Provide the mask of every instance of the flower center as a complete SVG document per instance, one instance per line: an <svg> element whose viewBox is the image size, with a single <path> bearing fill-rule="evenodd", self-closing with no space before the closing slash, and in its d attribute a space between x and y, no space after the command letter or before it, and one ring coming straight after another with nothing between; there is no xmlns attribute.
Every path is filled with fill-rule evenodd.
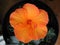
<svg viewBox="0 0 60 45"><path fill-rule="evenodd" d="M33 21L29 19L28 21L27 19L27 24L31 24L32 22Z"/></svg>

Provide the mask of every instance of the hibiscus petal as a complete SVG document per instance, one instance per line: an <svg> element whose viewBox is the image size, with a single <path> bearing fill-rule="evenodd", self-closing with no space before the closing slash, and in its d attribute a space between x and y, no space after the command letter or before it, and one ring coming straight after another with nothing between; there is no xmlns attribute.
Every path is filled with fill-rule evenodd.
<svg viewBox="0 0 60 45"><path fill-rule="evenodd" d="M39 25L39 23L42 24L47 25L49 21L48 16L48 14L45 10L41 9L40 10L40 14L35 17L34 16L34 20L33 18L34 22L38 23Z"/></svg>
<svg viewBox="0 0 60 45"><path fill-rule="evenodd" d="M29 33L28 28L24 27L19 27L19 29L17 24L17 27L13 28L16 30L14 30L16 38L20 41L21 41L25 43L27 43L31 41L32 39L29 34L28 31ZM18 29L17 30L17 28L18 28Z"/></svg>
<svg viewBox="0 0 60 45"><path fill-rule="evenodd" d="M40 9L40 20L45 23L48 24L49 19L48 18L48 13L44 10Z"/></svg>
<svg viewBox="0 0 60 45"><path fill-rule="evenodd" d="M18 9L15 10L15 11L11 13L10 18L10 23L14 28L15 26L15 25L19 24L20 22L21 24L26 22L27 16L26 17L27 13L26 15L26 10L25 10L22 8Z"/></svg>
<svg viewBox="0 0 60 45"><path fill-rule="evenodd" d="M35 30L38 36L38 39L42 39L46 37L45 36L47 35L48 30L46 26L44 25L38 25L36 29Z"/></svg>
<svg viewBox="0 0 60 45"><path fill-rule="evenodd" d="M33 17L39 14L39 9L33 4L27 3L22 7L25 8L27 10L28 18L31 18L29 19L33 18L35 18Z"/></svg>

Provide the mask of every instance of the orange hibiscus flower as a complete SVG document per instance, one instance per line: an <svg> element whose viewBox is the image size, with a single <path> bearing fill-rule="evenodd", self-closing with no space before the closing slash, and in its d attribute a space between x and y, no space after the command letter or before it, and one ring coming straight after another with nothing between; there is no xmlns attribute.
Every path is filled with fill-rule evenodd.
<svg viewBox="0 0 60 45"><path fill-rule="evenodd" d="M23 4L25 5L21 8L16 9L15 11L11 13L10 18L10 23L13 28L14 28L14 32L16 37L18 40L23 42L26 43L30 42L32 40L37 40L42 39L46 36L48 29L47 31L47 26L46 25L48 24L49 18L48 20L48 15L46 11L42 9L37 9L39 8L34 5L35 4L25 3L27 4Z"/></svg>

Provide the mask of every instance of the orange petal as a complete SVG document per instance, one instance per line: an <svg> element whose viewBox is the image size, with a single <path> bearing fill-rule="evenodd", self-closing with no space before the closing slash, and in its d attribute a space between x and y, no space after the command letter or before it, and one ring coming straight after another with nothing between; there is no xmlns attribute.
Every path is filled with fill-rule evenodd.
<svg viewBox="0 0 60 45"><path fill-rule="evenodd" d="M18 24L14 31L15 32L15 35L18 40L28 44L27 43L30 42L33 39L30 37L28 28L25 27L20 27L18 28ZM17 28L18 28L18 29Z"/></svg>
<svg viewBox="0 0 60 45"><path fill-rule="evenodd" d="M30 24L29 32L28 32L32 39L33 40L37 40L38 38L38 36L35 30L36 26L37 27L35 23L32 22L31 26Z"/></svg>
<svg viewBox="0 0 60 45"><path fill-rule="evenodd" d="M48 13L44 10L40 9L40 17L41 21L47 24L49 20L48 15Z"/></svg>
<svg viewBox="0 0 60 45"><path fill-rule="evenodd" d="M25 8L27 10L28 18L31 18L29 19L33 18L35 18L33 17L39 14L39 9L33 4L27 3L22 7Z"/></svg>
<svg viewBox="0 0 60 45"><path fill-rule="evenodd" d="M35 24L33 22L32 25L28 25L26 24L24 28L23 25L24 27L24 23L22 26L20 25L19 24L14 27L14 29L15 35L18 40L23 42L26 43L30 42L32 40L37 40L38 39L38 35L37 34L35 30L34 32L35 28L35 26L34 28ZM20 34L21 34L21 35L20 36Z"/></svg>
<svg viewBox="0 0 60 45"><path fill-rule="evenodd" d="M38 36L38 39L42 39L46 37L44 36L46 36L48 31L46 26L44 25L38 25L36 29L35 30Z"/></svg>
<svg viewBox="0 0 60 45"><path fill-rule="evenodd" d="M33 19L36 23L40 24L38 23L42 24L47 25L49 21L48 14L45 10L41 9L40 10L40 14L33 18L35 19Z"/></svg>
<svg viewBox="0 0 60 45"><path fill-rule="evenodd" d="M26 11L26 10L22 8L18 8L20 9L17 9L13 12L12 13L10 16L10 23L14 28L15 26L16 25L20 23L24 23L26 21L27 17L26 14L27 16Z"/></svg>

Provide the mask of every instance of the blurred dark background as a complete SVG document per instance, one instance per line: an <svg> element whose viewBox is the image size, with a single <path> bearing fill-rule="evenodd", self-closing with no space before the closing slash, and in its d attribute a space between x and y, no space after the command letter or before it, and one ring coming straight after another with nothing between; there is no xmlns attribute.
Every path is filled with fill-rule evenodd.
<svg viewBox="0 0 60 45"><path fill-rule="evenodd" d="M22 0L0 0L0 36L2 32L1 32L2 29L1 29L1 25L3 18L4 18L5 14L13 5ZM60 27L60 0L39 0L42 1L47 4L54 12L56 14L57 20L58 20L59 26ZM60 34L59 35L56 43L56 45L60 45ZM59 28L60 29L60 28ZM59 31L60 32L60 31Z"/></svg>

